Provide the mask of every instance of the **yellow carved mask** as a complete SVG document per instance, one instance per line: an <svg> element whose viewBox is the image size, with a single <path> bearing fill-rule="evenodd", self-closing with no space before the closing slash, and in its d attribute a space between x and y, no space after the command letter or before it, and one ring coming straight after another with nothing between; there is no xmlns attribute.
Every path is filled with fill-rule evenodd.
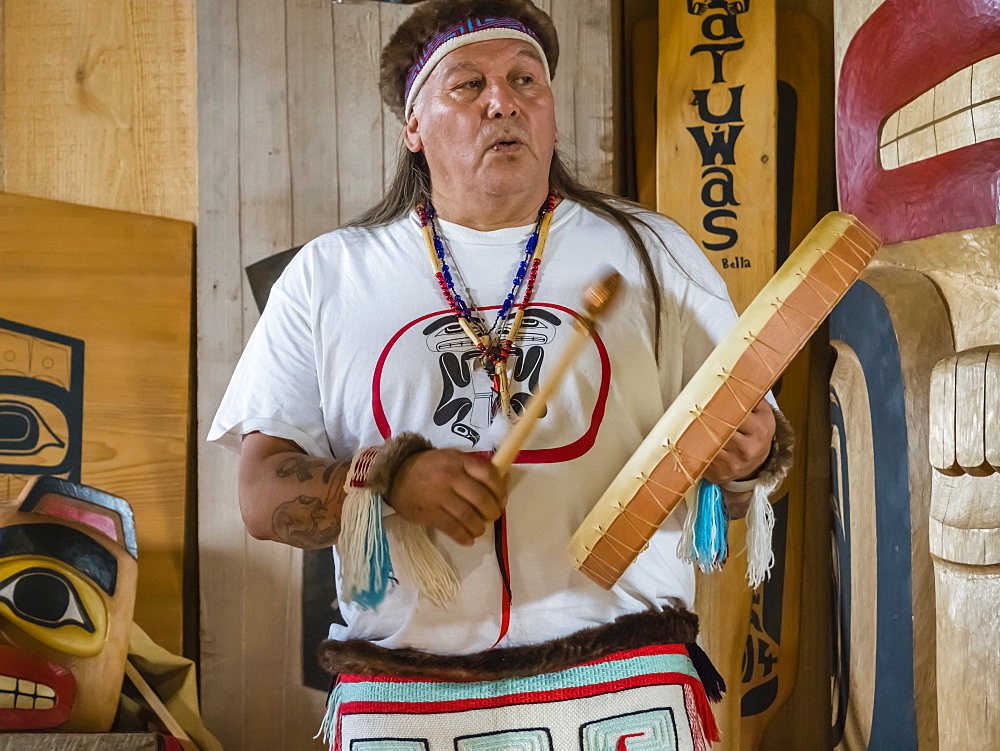
<svg viewBox="0 0 1000 751"><path fill-rule="evenodd" d="M13 507L0 511L0 731L39 730L102 732L110 728L118 704L134 604L137 567L134 520L127 502L94 489L48 476L29 484Z"/></svg>

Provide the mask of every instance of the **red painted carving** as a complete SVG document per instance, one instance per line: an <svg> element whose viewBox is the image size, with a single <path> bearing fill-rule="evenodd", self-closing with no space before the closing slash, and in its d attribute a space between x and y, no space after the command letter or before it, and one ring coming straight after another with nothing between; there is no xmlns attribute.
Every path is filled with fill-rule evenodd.
<svg viewBox="0 0 1000 751"><path fill-rule="evenodd" d="M859 217L888 243L931 236L947 232L1000 224L1000 138L984 141L891 170L882 169L879 159L879 130L883 121L892 113L958 71L978 61L1000 53L1000 4L994 0L887 0L867 20L850 43L843 62L839 86L837 133L838 176L842 209Z"/></svg>

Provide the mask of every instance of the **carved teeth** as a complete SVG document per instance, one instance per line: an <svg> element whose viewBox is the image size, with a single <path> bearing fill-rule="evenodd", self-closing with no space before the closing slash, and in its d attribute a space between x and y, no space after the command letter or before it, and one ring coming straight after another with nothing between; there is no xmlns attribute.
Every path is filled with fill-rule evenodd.
<svg viewBox="0 0 1000 751"><path fill-rule="evenodd" d="M13 677L0 675L0 709L27 709L46 710L54 707L56 694L54 690L49 686L24 679L17 679Z"/></svg>
<svg viewBox="0 0 1000 751"><path fill-rule="evenodd" d="M958 72L912 101L886 119L880 133L880 156L883 168L893 169L969 145L1000 137L1000 56L995 56L978 62Z"/></svg>

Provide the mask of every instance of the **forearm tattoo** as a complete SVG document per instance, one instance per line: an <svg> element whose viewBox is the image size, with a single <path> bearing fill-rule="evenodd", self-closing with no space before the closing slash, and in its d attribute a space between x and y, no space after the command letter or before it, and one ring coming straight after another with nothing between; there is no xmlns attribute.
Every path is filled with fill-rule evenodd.
<svg viewBox="0 0 1000 751"><path fill-rule="evenodd" d="M288 458L281 462L277 467L276 474L279 478L285 478L295 476L299 482L305 482L313 479L314 476L312 470L327 464L325 460L308 457L303 455ZM329 475L332 468L337 465L332 462L324 474L324 482L328 482Z"/></svg>
<svg viewBox="0 0 1000 751"><path fill-rule="evenodd" d="M335 543L340 531L340 519L330 510L331 502L317 497L302 495L291 501L281 504L275 511L272 518L273 529L277 538L281 541L294 546L307 549L330 546Z"/></svg>
<svg viewBox="0 0 1000 751"><path fill-rule="evenodd" d="M343 501L342 485L348 466L343 462L332 462L305 456L294 456L281 461L274 472L278 478L294 480L298 486L308 482L310 487L298 489L296 497L279 505L272 514L272 526L276 540L305 549L328 547L336 542L341 529L340 517Z"/></svg>

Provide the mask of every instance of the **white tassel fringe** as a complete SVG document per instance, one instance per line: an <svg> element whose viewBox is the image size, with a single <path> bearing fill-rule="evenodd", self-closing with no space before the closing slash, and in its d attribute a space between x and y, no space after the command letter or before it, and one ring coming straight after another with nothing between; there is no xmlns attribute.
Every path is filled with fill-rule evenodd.
<svg viewBox="0 0 1000 751"><path fill-rule="evenodd" d="M430 538L428 530L424 526L413 524L394 514L385 519L387 530L394 541L397 555L397 564L401 578L414 582L420 593L438 607L444 607L454 600L458 590L458 576L454 568L434 545Z"/></svg>
<svg viewBox="0 0 1000 751"><path fill-rule="evenodd" d="M698 505L697 499L698 495L698 484L694 483L684 495L684 501L686 505L686 515L681 535L678 541L676 552L679 559L688 563L694 564L694 529Z"/></svg>
<svg viewBox="0 0 1000 751"><path fill-rule="evenodd" d="M772 548L772 537L775 520L773 508L768 497L774 488L758 485L754 490L746 520L747 526L747 550L748 562L747 579L751 588L755 588L768 578L775 561L775 557Z"/></svg>
<svg viewBox="0 0 1000 751"><path fill-rule="evenodd" d="M326 709L322 723L314 739L322 738L329 748L336 736L336 725L340 702L341 687L338 681L328 699Z"/></svg>
<svg viewBox="0 0 1000 751"><path fill-rule="evenodd" d="M380 505L374 493L366 488L348 487L343 506L341 518L342 525L337 544L340 561L343 592L346 599L359 602L359 595L366 603L372 595L379 601L391 574L388 552L379 548L386 544L382 522ZM385 583L377 587L372 591L373 583ZM367 597L361 593L370 593Z"/></svg>

